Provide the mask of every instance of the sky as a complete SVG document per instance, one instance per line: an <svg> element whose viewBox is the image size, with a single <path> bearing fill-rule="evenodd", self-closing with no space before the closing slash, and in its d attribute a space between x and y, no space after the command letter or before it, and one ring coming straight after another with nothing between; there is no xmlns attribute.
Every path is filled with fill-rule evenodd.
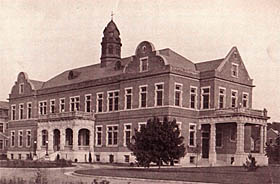
<svg viewBox="0 0 280 184"><path fill-rule="evenodd" d="M201 1L193 0L112 0L58 0L0 0L0 100L6 100L17 78L18 73L22 71L27 73L30 79L45 81L68 69L99 63L100 61L101 42L103 30L111 18L111 11L115 12L113 18L120 31L122 42L122 57L133 55L138 44L145 40L152 42L156 49L169 48L189 59L195 63L225 57L233 46L237 47L248 71L256 86L253 91L253 109L261 109L266 108L272 121L280 121L280 0L205 0Z"/></svg>

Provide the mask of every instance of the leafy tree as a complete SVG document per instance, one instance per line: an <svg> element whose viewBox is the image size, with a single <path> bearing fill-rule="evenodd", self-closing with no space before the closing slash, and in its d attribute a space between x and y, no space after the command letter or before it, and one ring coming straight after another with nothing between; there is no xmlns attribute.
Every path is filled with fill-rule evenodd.
<svg viewBox="0 0 280 184"><path fill-rule="evenodd" d="M175 119L169 122L166 116L162 122L156 117L152 118L154 119L149 119L146 126L142 126L140 130L135 129L135 134L132 138L132 142L128 146L135 156L137 161L140 166L149 167L151 162L158 164L159 168L163 162L167 164L169 163L173 163L174 160L183 157L185 154L185 147L183 143L184 138L180 135L180 131Z"/></svg>

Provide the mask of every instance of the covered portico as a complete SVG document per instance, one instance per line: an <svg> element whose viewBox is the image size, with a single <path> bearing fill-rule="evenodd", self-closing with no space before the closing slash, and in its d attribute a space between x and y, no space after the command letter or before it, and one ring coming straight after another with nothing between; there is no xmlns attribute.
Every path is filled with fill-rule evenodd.
<svg viewBox="0 0 280 184"><path fill-rule="evenodd" d="M248 155L250 153L255 157L259 165L267 165L268 163L267 157L266 157L264 152L264 148L266 137L266 127L268 117L266 115L266 111L261 111L249 109L239 108L229 109L222 109L216 110L212 115L203 117L198 120L201 126L201 146L202 158L208 159L210 165L218 165L222 163L226 165L243 165L245 162ZM256 138L257 136L259 142L259 146L257 150L255 147L255 141L252 137Z"/></svg>

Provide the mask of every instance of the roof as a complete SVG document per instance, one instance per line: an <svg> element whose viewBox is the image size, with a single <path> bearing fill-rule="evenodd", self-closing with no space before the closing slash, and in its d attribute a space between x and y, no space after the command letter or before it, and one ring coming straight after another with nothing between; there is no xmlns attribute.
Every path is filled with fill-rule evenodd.
<svg viewBox="0 0 280 184"><path fill-rule="evenodd" d="M271 131L270 130L276 134L279 135L279 131L272 128L271 128L267 131Z"/></svg>
<svg viewBox="0 0 280 184"><path fill-rule="evenodd" d="M220 59L208 61L197 63L195 64L196 70L201 71L199 72L211 71L217 69L223 61L225 59L223 58L221 59Z"/></svg>
<svg viewBox="0 0 280 184"><path fill-rule="evenodd" d="M32 79L28 80L31 82L35 89L36 90L41 89L39 88L43 88L42 87L44 83L45 82L34 80L30 80Z"/></svg>
<svg viewBox="0 0 280 184"><path fill-rule="evenodd" d="M6 101L0 101L0 109L9 109L9 103Z"/></svg>
<svg viewBox="0 0 280 184"><path fill-rule="evenodd" d="M183 68L187 68L187 69L195 71L195 66L193 62L187 59L179 54L168 48L164 49L157 51L167 59L168 64L179 67Z"/></svg>

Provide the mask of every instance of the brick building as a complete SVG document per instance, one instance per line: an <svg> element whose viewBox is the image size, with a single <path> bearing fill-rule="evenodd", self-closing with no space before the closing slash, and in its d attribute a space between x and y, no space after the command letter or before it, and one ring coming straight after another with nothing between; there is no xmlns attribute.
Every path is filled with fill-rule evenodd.
<svg viewBox="0 0 280 184"><path fill-rule="evenodd" d="M8 117L9 103L5 101L0 101L0 159L6 158L7 149L8 143L7 129Z"/></svg>
<svg viewBox="0 0 280 184"><path fill-rule="evenodd" d="M194 163L214 165L241 165L245 160L248 154L252 152L259 164L267 165L267 159L264 154L264 140L266 140L266 123L268 118L266 110L252 110L252 90L254 86L236 47L232 48L224 58L200 63L194 63L170 49L156 50L153 44L147 41L141 42L136 48L135 54L126 58L121 58L121 45L120 33L115 23L111 20L104 29L101 47L101 62L97 64L65 71L45 82L32 80L23 72L19 74L9 96L10 108L9 134L10 138L10 146L8 152L9 158L22 159L29 157L56 159L57 155L61 158L71 159L80 162L88 161L90 153L94 162L133 162L134 159L126 145L135 130L144 125L148 119L154 116L176 118L181 130L187 149L185 157L180 160L179 164L186 166ZM260 140L260 149L257 151L252 148L252 134Z"/></svg>

